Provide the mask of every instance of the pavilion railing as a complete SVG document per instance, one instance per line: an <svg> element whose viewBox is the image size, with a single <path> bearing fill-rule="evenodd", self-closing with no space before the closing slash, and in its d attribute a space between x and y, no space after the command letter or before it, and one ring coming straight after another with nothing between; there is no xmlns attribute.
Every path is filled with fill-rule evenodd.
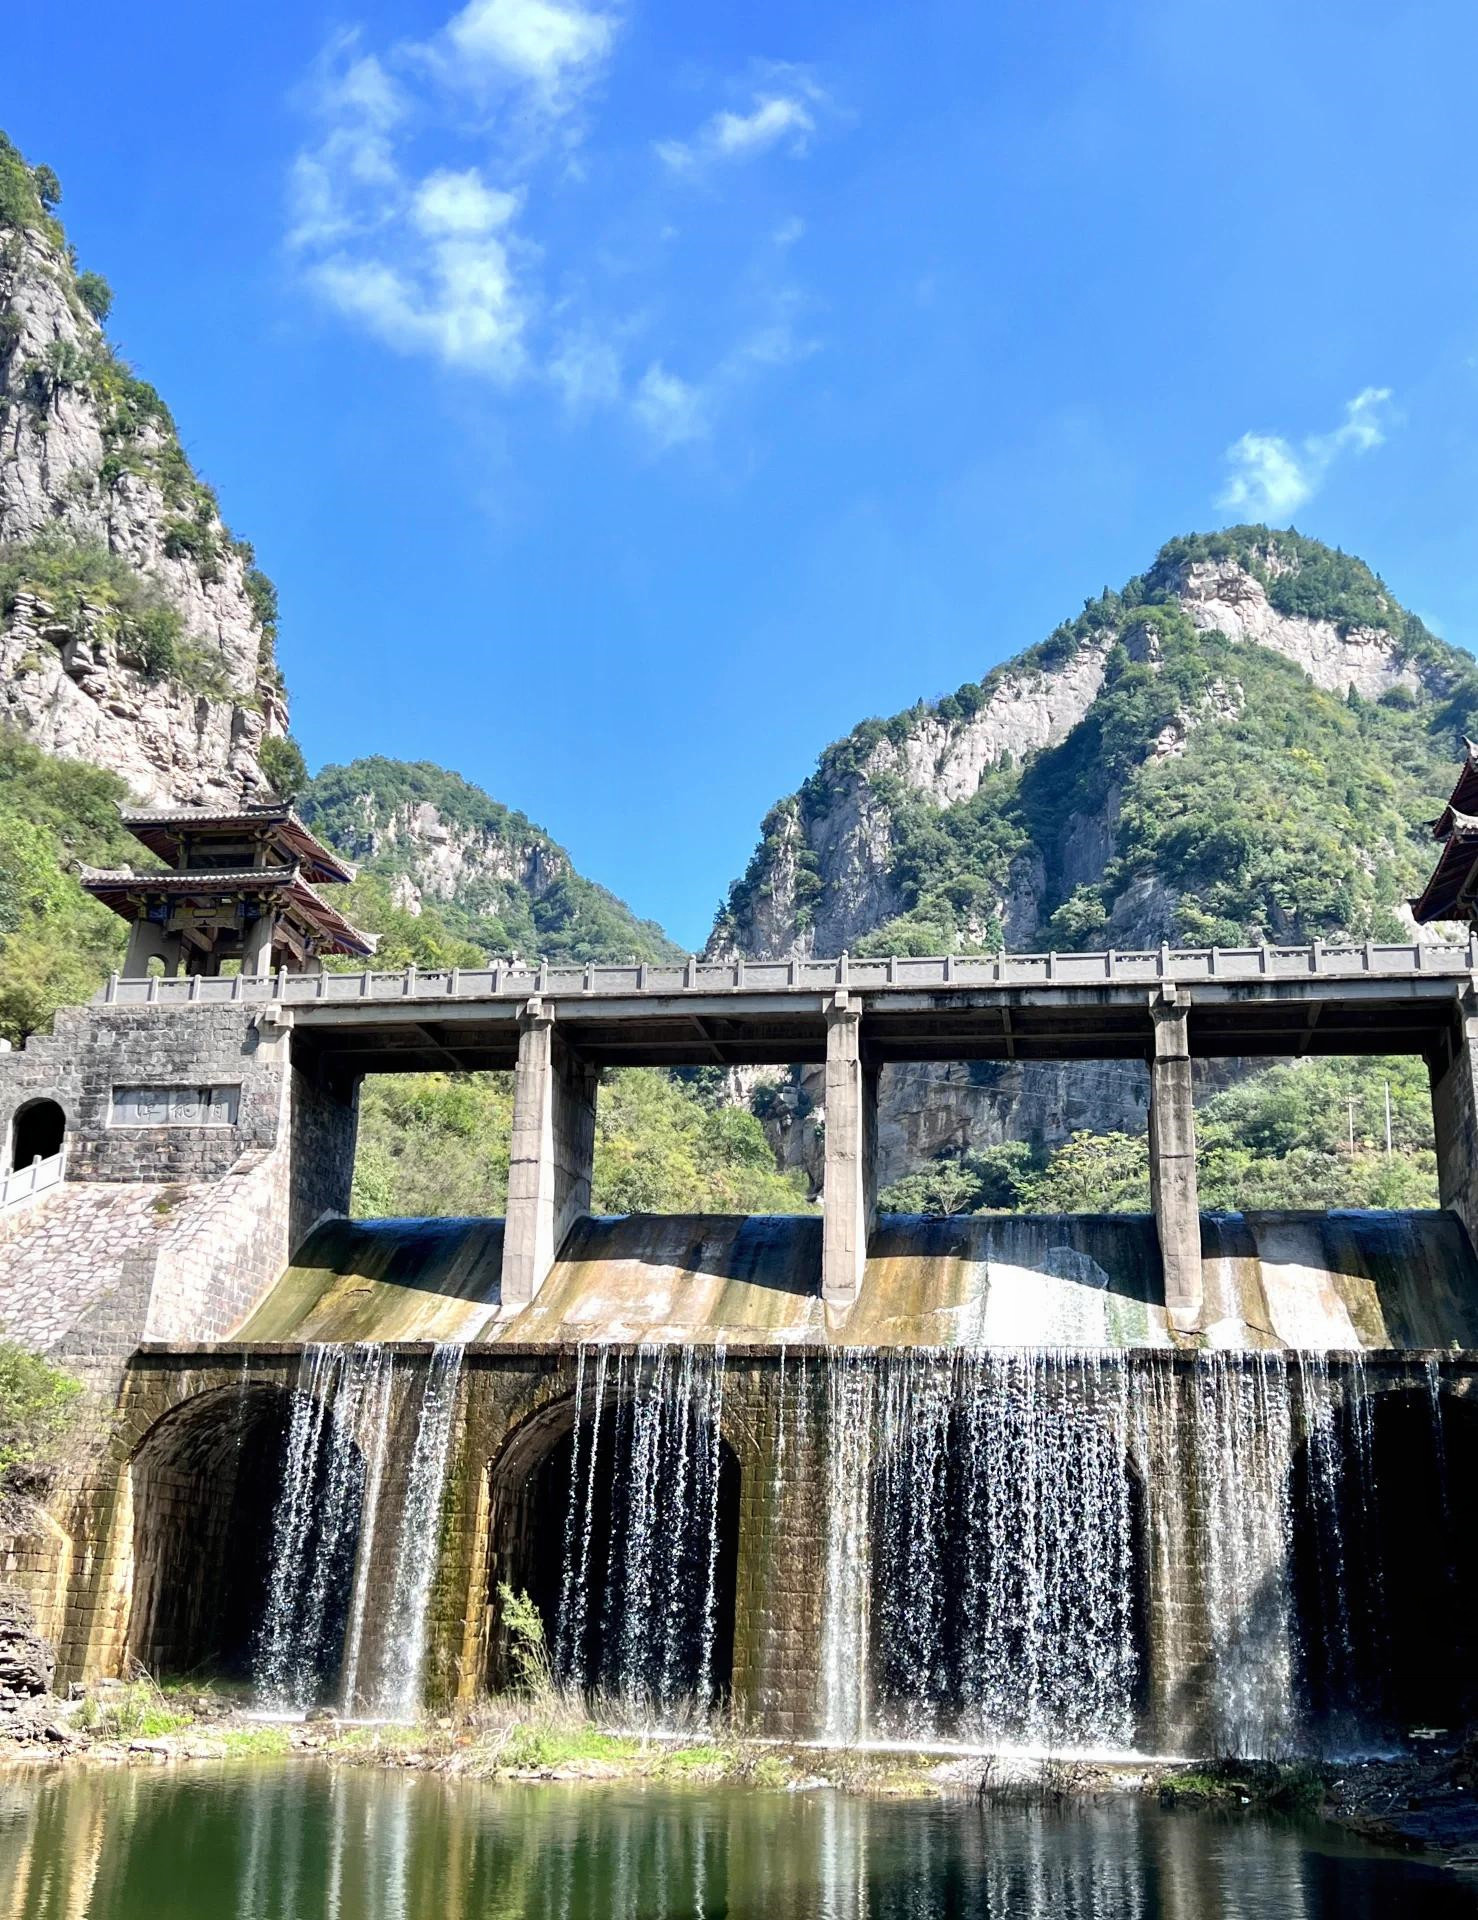
<svg viewBox="0 0 1478 1920"><path fill-rule="evenodd" d="M147 1005L274 1001L296 1004L421 1000L738 993L763 994L1008 987L1248 983L1306 978L1391 980L1478 972L1477 930L1466 944L1378 943L1196 948L928 957L745 959L584 964L495 962L484 968L376 972L127 978L113 974L97 998L104 1004Z"/></svg>

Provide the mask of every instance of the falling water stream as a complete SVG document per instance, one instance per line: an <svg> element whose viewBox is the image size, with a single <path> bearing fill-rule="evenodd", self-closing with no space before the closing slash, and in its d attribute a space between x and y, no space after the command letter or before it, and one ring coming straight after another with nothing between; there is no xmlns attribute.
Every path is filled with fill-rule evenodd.
<svg viewBox="0 0 1478 1920"><path fill-rule="evenodd" d="M274 1517L270 1582L255 1660L256 1688L262 1704L282 1710L301 1710L319 1703L343 1667L354 1671L365 1600L353 1591L356 1560L367 1569L369 1556L359 1551L368 1470L371 1512L382 1466L393 1362L383 1345L362 1344L350 1346L315 1345L304 1349L288 1432L281 1488Z"/></svg>
<svg viewBox="0 0 1478 1920"><path fill-rule="evenodd" d="M1254 1755L1378 1744L1414 1712L1385 1676L1411 1618L1410 1570L1387 1564L1392 1512L1413 1477L1432 1481L1431 1593L1455 1614L1462 1587L1445 1535L1452 1513L1440 1362L1418 1372L1401 1414L1423 1452L1386 1458L1379 1389L1359 1355L960 1347L814 1352L777 1362L763 1428L770 1480L763 1511L810 1530L776 1544L767 1579L816 1592L815 1730L825 1738L1110 1751L1142 1748ZM710 1710L727 1695L739 1471L724 1437L729 1373L721 1345L674 1344L579 1349L564 1448L528 1509L530 1537L552 1527L548 1635L557 1679L606 1697L634 1717L666 1716L686 1700ZM451 1344L400 1365L384 1345L305 1348L287 1430L255 1675L262 1704L298 1712L324 1701L393 1718L420 1710L448 1469L459 1427L464 1348ZM783 1593L754 1616L752 1650L772 1628L795 1637Z"/></svg>
<svg viewBox="0 0 1478 1920"><path fill-rule="evenodd" d="M420 1707L427 1640L429 1602L440 1538L441 1510L465 1347L448 1343L435 1347L425 1376L394 1562L381 1672L373 1701L375 1711L392 1718L410 1719Z"/></svg>
<svg viewBox="0 0 1478 1920"><path fill-rule="evenodd" d="M650 1345L633 1352L581 1347L578 1357L558 1614L553 1639L555 1674L566 1684L600 1688L633 1712L666 1707L687 1696L711 1706L720 1687L713 1667L717 1626L725 1363L722 1347Z"/></svg>
<svg viewBox="0 0 1478 1920"><path fill-rule="evenodd" d="M413 1443L397 1510L390 1453L397 1374L393 1353L381 1344L305 1348L293 1401L275 1515L267 1601L253 1668L260 1703L278 1711L301 1711L333 1697L347 1710L410 1718L420 1706L429 1599L439 1541L441 1508L464 1348L450 1344L436 1347L424 1374ZM377 1618L374 1605L388 1563L388 1604Z"/></svg>

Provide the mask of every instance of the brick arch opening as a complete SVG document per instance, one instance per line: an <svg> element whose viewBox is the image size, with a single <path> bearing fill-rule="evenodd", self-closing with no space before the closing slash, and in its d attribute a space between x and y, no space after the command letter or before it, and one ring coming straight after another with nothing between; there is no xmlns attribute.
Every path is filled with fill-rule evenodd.
<svg viewBox="0 0 1478 1920"><path fill-rule="evenodd" d="M51 1098L36 1098L19 1107L12 1122L10 1166L14 1169L22 1169L38 1161L52 1158L62 1150L66 1129L66 1115L60 1104Z"/></svg>
<svg viewBox="0 0 1478 1920"><path fill-rule="evenodd" d="M614 1379L600 1397L586 1393L578 1422L574 1399L560 1400L524 1423L489 1469L490 1509L489 1602L493 1624L487 1679L494 1691L511 1686L518 1678L499 1593L502 1585L527 1594L538 1609L560 1681L585 1691L631 1696L658 1706L703 1695L713 1703L729 1694L733 1668L741 1471L736 1451L705 1410L669 1411L665 1421Z"/></svg>
<svg viewBox="0 0 1478 1920"><path fill-rule="evenodd" d="M147 1433L130 1460L133 1527L129 1656L155 1676L195 1674L249 1680L266 1614L274 1554L274 1521L283 1484L295 1395L286 1385L256 1382L201 1392L167 1413ZM353 1553L347 1566L329 1570L336 1586L325 1610L334 1664L344 1641ZM322 1483L324 1462L319 1458L311 1467L316 1483Z"/></svg>

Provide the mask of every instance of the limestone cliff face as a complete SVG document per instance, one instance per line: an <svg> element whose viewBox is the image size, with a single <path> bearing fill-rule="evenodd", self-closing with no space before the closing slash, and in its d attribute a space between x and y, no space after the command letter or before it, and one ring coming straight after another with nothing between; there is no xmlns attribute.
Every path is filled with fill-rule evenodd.
<svg viewBox="0 0 1478 1920"><path fill-rule="evenodd" d="M347 829L340 822L335 837L357 860L387 874L395 903L417 914L426 901L446 903L519 891L538 899L572 871L568 858L556 845L533 833L506 833L495 827L449 817L430 799L407 799L385 807L373 792L363 791L352 801L357 826Z"/></svg>
<svg viewBox="0 0 1478 1920"><path fill-rule="evenodd" d="M49 751L118 772L141 799L221 802L266 785L259 758L264 739L286 730L286 702L274 660L271 587L255 569L250 548L229 535L211 494L191 470L164 402L117 358L82 294L72 260L55 220L28 196L30 174L12 147L0 140L0 652L0 721L18 727Z"/></svg>
<svg viewBox="0 0 1478 1920"><path fill-rule="evenodd" d="M658 926L638 919L624 903L577 872L566 850L521 813L507 808L462 776L434 764L371 757L321 770L298 799L305 819L388 889L395 904L416 916L433 906L451 929L491 955L586 959L671 957L676 950Z"/></svg>
<svg viewBox="0 0 1478 1920"><path fill-rule="evenodd" d="M1403 901L1428 854L1419 832L1424 802L1435 812L1462 714L1478 700L1472 660L1430 636L1361 563L1293 534L1248 527L1170 543L1146 575L1095 601L1047 642L947 699L859 729L823 754L815 774L767 817L758 850L715 925L711 949L763 957L817 953L1204 944L1394 933L1410 923ZM970 1069L900 1068L885 1075L880 1143L884 1183L930 1158L1018 1135L1051 1144L1079 1127L1142 1129L1145 1092L1124 1071L982 1066ZM1289 856L1234 835L1223 857L1235 886L1195 863L1217 822L1197 820L1174 859L1159 826L1194 813L1195 790L1216 780L1225 743L1259 766ZM1385 786L1394 747L1412 778L1388 808L1365 807L1352 827L1321 818L1324 791L1348 811ZM771 1130L785 1157L819 1174L819 1131L779 1126L786 1112L771 1099ZM1328 832L1351 858L1348 882L1319 891L1321 853L1300 838ZM1283 820L1278 762L1284 751L1301 778L1313 767L1314 801ZM1362 732L1376 747L1356 769L1348 755Z"/></svg>
<svg viewBox="0 0 1478 1920"><path fill-rule="evenodd" d="M1023 762L1064 740L1091 715L1104 684L1106 660L1116 644L1132 659L1156 663L1160 646L1133 614L1073 636L1064 656L1045 665L1031 652L980 683L977 707L960 716L922 706L889 725L833 774L836 748L824 756L816 777L769 816L764 841L715 929L711 947L761 958L851 950L907 907L906 891L891 867L900 792L945 812L973 800L990 771ZM1278 611L1268 585L1294 570L1274 541L1262 549L1257 572L1241 559L1165 559L1141 583L1158 604L1180 608L1196 630L1271 651L1299 667L1317 689L1376 701L1396 689L1442 697L1451 690L1456 668L1414 656L1407 638L1393 627ZM1115 852L1120 793L1113 787L1093 811L1068 815L1050 847L1028 840L1011 864L993 902L1007 948L1023 951L1040 936L1054 902L1046 898L1049 864L1063 894L1101 879ZM1243 702L1235 681L1214 686L1200 708L1177 715L1145 746L1145 760L1179 756L1196 726L1237 719ZM1144 887L1111 929L1119 945L1166 936L1167 898Z"/></svg>

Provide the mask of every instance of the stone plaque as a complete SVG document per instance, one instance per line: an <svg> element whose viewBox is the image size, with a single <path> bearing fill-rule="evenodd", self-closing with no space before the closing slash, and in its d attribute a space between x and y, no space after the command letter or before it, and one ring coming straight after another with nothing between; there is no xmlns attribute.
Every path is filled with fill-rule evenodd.
<svg viewBox="0 0 1478 1920"><path fill-rule="evenodd" d="M234 1126L238 1120L240 1087L233 1085L209 1087L114 1087L112 1095L110 1125L139 1127L176 1126Z"/></svg>

